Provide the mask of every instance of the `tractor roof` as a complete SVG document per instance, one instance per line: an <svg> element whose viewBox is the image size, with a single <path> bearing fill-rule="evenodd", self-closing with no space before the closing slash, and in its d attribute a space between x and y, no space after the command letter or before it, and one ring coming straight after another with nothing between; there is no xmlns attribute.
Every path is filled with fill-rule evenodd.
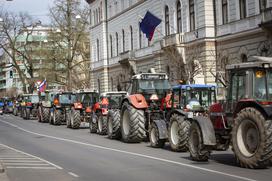
<svg viewBox="0 0 272 181"><path fill-rule="evenodd" d="M250 62L246 62L234 64L228 65L226 67L227 70L238 69L255 68L272 68L272 57L267 57L253 56L254 60L255 61Z"/></svg>
<svg viewBox="0 0 272 181"><path fill-rule="evenodd" d="M173 87L174 90L178 90L181 89L185 90L189 87L193 89L207 89L214 88L217 86L213 85L199 84L189 84L185 85L177 85Z"/></svg>
<svg viewBox="0 0 272 181"><path fill-rule="evenodd" d="M111 92L107 92L101 93L102 98L103 96L112 95L118 95L125 94L123 95L128 94L126 91L113 91Z"/></svg>
<svg viewBox="0 0 272 181"><path fill-rule="evenodd" d="M141 74L137 74L131 77L131 79L148 79L146 80L151 79L160 79L165 80L163 79L168 79L168 78L167 74L163 73L139 73Z"/></svg>

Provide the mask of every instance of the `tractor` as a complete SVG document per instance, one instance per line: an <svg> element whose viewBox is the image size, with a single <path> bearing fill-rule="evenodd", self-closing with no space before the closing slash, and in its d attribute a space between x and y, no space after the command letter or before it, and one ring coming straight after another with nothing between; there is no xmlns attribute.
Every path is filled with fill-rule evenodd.
<svg viewBox="0 0 272 181"><path fill-rule="evenodd" d="M27 119L27 120L31 118L32 117L36 118L38 115L38 110L39 98L38 94L27 94L23 95L23 100L21 104L21 117L22 115L23 119Z"/></svg>
<svg viewBox="0 0 272 181"><path fill-rule="evenodd" d="M68 116L68 114L71 108L71 105L76 101L76 97L75 93L71 92L60 92L56 94L55 94L53 103L52 110L51 109L53 116L52 114L53 119L51 119L49 123L55 125L61 125L62 123L66 123L66 120Z"/></svg>
<svg viewBox="0 0 272 181"><path fill-rule="evenodd" d="M81 123L89 123L91 118L91 110L92 112L91 106L95 104L99 99L99 95L97 92L89 91L81 91L78 93L76 93L76 102L74 102L71 106L71 107L68 118L67 117L67 122L66 124L68 128L77 129L80 127Z"/></svg>
<svg viewBox="0 0 272 181"><path fill-rule="evenodd" d="M148 137L148 131L150 127L153 122L158 122L161 120L165 120L165 112L162 108L162 104L164 99L171 89L167 75L163 73L143 73L132 76L129 87L128 91L128 95L124 97L124 98L121 102L120 120L122 139L125 142L140 142L146 140Z"/></svg>
<svg viewBox="0 0 272 181"><path fill-rule="evenodd" d="M150 143L152 147L160 148L164 147L166 141L168 140L170 144L171 150L176 151L188 151L187 143L188 137L188 133L190 126L190 122L187 118L191 117L195 115L203 115L207 114L208 109L210 105L216 101L215 85L213 85L189 84L191 85L177 85L173 87L171 94L166 97L165 101L166 119L158 121L158 120L154 121L151 125L149 133Z"/></svg>
<svg viewBox="0 0 272 181"><path fill-rule="evenodd" d="M108 92L106 93L106 97L108 100L108 105L107 126L107 134L110 139L118 139L121 137L120 124L120 104L124 97L125 96L127 95L127 92L123 91L120 91L116 92Z"/></svg>
<svg viewBox="0 0 272 181"><path fill-rule="evenodd" d="M38 112L39 116L39 122L45 123L49 123L50 121L53 117L51 114L51 110L53 106L53 104L54 96L55 96L57 92L53 91L46 91L39 96L43 98L40 100Z"/></svg>
<svg viewBox="0 0 272 181"><path fill-rule="evenodd" d="M227 150L231 146L236 158L237 162L241 167L250 168L263 168L267 167L271 164L272 156L272 86L272 58L262 57L254 57L255 61L243 63L239 63L225 66L229 77L229 84L227 88L228 95L226 101L220 103L216 103L210 106L208 116L195 116L191 119L192 123L189 132L188 146L190 153L192 159L198 161L207 161L209 158L212 150Z"/></svg>

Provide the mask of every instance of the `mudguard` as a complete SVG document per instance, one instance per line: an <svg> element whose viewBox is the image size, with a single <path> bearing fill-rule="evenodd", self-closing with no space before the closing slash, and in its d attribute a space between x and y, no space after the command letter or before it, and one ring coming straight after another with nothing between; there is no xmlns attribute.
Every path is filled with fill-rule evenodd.
<svg viewBox="0 0 272 181"><path fill-rule="evenodd" d="M143 109L148 108L148 105L146 101L144 96L141 94L133 94L135 95L131 95L127 96L127 98L131 105L132 105L137 109Z"/></svg>
<svg viewBox="0 0 272 181"><path fill-rule="evenodd" d="M162 139L167 139L168 137L168 133L167 126L165 121L161 119L162 120L153 120L157 127L159 132L159 138Z"/></svg>
<svg viewBox="0 0 272 181"><path fill-rule="evenodd" d="M211 120L209 118L201 116L196 116L198 117L194 117L193 120L197 122L201 129L203 141L203 144L208 146L212 146L216 145L216 140L215 133Z"/></svg>

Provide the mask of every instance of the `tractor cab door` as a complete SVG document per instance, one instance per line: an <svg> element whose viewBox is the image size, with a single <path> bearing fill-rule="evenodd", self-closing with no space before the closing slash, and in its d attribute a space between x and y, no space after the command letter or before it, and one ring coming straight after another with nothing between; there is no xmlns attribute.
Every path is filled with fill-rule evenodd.
<svg viewBox="0 0 272 181"><path fill-rule="evenodd" d="M224 109L228 120L233 119L233 115L235 111L237 103L242 99L246 97L247 94L246 89L246 72L244 71L240 71L231 74L230 84L228 88L228 94L227 101L225 105L226 106Z"/></svg>

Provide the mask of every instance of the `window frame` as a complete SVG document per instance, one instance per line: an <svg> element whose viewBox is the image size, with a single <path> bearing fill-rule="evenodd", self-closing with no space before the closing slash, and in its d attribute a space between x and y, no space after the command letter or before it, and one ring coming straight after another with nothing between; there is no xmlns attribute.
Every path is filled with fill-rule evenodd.
<svg viewBox="0 0 272 181"><path fill-rule="evenodd" d="M169 7L166 5L164 9L165 17L165 34L166 36L170 35L170 21L169 14L170 16L169 11Z"/></svg>

